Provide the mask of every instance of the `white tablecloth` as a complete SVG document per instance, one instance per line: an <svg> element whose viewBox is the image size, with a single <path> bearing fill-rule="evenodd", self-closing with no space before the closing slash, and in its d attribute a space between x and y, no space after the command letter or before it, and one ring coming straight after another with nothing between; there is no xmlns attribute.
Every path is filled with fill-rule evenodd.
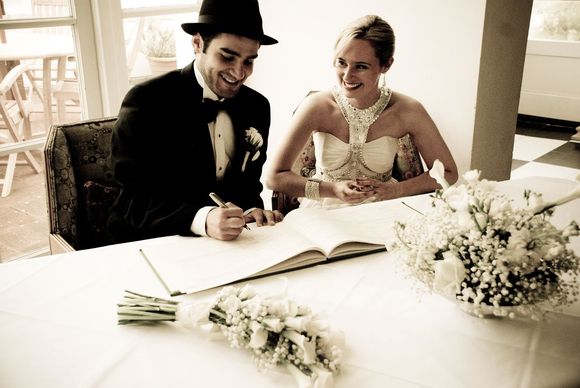
<svg viewBox="0 0 580 388"><path fill-rule="evenodd" d="M138 248L172 238L156 239L10 263L0 264L0 387L100 387L294 387L294 379L282 369L260 373L245 350L231 349L224 340L209 340L204 332L187 330L172 322L153 326L117 326L116 306L125 289L166 298L164 290L138 252ZM288 273L288 296L311 307L316 312L325 314L333 328L344 331L346 342L344 372L335 379L337 387L580 387L580 302L542 322L504 319L479 319L462 312L455 304L440 296L417 293L412 280L405 277L392 254L380 253ZM519 194L522 186L540 188L549 196L561 194L573 185L568 181L528 179L503 185L505 190ZM580 218L580 208L578 201L557 208L555 224ZM283 283L277 276L252 280L259 290L271 292L281 289ZM180 297L189 300L203 300L211 297L216 290Z"/></svg>

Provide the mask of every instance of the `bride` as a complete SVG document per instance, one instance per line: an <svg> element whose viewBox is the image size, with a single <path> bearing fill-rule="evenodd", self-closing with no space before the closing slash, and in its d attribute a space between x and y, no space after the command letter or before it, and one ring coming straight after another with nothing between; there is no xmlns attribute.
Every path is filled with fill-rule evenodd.
<svg viewBox="0 0 580 388"><path fill-rule="evenodd" d="M394 43L395 39L393 31L388 23L378 16L368 15L356 20L341 33L335 46L334 65L338 83L333 89L312 94L303 101L294 115L288 133L275 157L266 184L273 190L283 192L295 197L302 197L300 206L332 208L372 201L385 200L433 191L440 186L429 176L428 172L398 183L391 175L400 137L410 134L429 170L437 158L445 165L445 179L452 184L457 180L457 168L450 152L435 124L423 106L416 100L379 84L393 63ZM302 149L312 135L316 161L316 174L308 179L292 172L291 168Z"/></svg>

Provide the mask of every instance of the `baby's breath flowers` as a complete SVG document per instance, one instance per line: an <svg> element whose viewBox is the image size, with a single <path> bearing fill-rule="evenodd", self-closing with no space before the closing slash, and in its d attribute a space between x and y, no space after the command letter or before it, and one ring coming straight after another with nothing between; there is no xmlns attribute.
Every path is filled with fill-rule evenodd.
<svg viewBox="0 0 580 388"><path fill-rule="evenodd" d="M390 243L392 249L402 252L409 271L432 290L460 301L462 308L480 317L487 315L506 316L526 315L534 319L540 319L547 308L555 309L572 303L578 299L578 277L580 273L580 259L568 245L571 237L579 235L579 226L575 220L559 231L550 221L555 206L580 197L580 184L572 192L553 202L544 203L540 194L525 190L526 207L515 208L510 199L495 190L495 182L479 179L479 172L474 170L464 174L465 183L457 186L448 186L443 177L441 163L437 160L431 174L445 189L436 191L431 209L425 214L407 222L396 222L397 239Z"/></svg>
<svg viewBox="0 0 580 388"><path fill-rule="evenodd" d="M342 341L341 335L330 330L328 323L312 313L310 309L284 297L276 296L265 297L259 295L251 284L240 287L226 286L219 291L214 302L207 304L184 304L171 300L156 298L128 291L118 306L118 324L148 323L160 321L176 321L187 327L200 327L204 325L210 325L220 330L233 348L245 348L252 351L255 362L260 370L272 368L278 365L284 365L296 379L299 387L331 387L333 383L333 375L339 372L342 352L339 346Z"/></svg>

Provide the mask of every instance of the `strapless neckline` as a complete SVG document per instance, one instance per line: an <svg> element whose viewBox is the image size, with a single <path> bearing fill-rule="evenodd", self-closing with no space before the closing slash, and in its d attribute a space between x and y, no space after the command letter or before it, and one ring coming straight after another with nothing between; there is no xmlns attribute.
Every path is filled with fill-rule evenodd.
<svg viewBox="0 0 580 388"><path fill-rule="evenodd" d="M333 134L328 132L324 132L318 131L319 132L315 132L313 136L317 136L317 134L321 134L319 136L323 135L327 135L330 136L338 141L343 144L347 146L349 145L349 143L344 141ZM382 136L377 138L371 141L368 141L363 144L368 145L369 145L380 140L386 140L393 139L397 140L397 138L391 136L385 135Z"/></svg>

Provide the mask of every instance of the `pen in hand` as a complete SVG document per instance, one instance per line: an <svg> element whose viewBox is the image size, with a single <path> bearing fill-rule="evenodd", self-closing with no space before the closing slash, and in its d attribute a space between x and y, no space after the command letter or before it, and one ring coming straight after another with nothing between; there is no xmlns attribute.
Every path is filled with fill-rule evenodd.
<svg viewBox="0 0 580 388"><path fill-rule="evenodd" d="M228 207L224 201L216 194L214 192L210 192L209 195L212 200L221 208L228 208ZM250 230L249 226L248 225L244 225L244 228L248 230Z"/></svg>

